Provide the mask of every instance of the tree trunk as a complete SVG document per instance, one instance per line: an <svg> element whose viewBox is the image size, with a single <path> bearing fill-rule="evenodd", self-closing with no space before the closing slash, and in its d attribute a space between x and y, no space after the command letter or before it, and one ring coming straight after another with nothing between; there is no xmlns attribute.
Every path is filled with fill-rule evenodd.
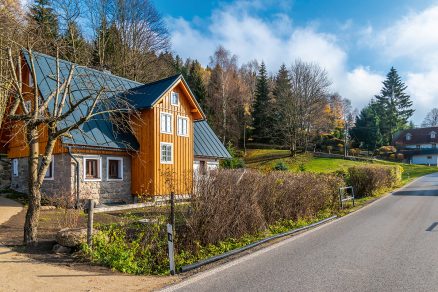
<svg viewBox="0 0 438 292"><path fill-rule="evenodd" d="M24 243L27 245L37 245L37 231L39 216L41 201L41 197L40 186L38 180L38 164L39 154L38 131L37 126L28 126L33 128L28 130L28 137L27 137L29 148L29 153L28 166L29 180L28 184L29 188L29 206L27 211L25 223L24 228Z"/></svg>

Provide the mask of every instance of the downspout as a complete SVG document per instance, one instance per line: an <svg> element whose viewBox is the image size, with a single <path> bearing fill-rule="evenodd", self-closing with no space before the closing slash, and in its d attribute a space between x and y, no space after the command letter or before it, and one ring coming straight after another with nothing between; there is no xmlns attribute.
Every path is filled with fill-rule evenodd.
<svg viewBox="0 0 438 292"><path fill-rule="evenodd" d="M80 177L79 166L79 162L76 157L75 158L71 152L71 146L69 146L67 147L69 156L75 161L76 165L75 169L76 173L76 209L80 208L79 207L80 191Z"/></svg>

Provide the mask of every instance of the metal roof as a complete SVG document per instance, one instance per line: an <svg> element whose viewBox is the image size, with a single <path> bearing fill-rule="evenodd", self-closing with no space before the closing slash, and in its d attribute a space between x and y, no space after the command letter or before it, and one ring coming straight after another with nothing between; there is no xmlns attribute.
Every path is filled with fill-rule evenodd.
<svg viewBox="0 0 438 292"><path fill-rule="evenodd" d="M177 82L182 80L190 92L190 89L181 74L147 84L143 84L110 74L83 66L76 65L71 84L72 102L76 101L88 95L96 96L101 89L105 88L104 94L109 98L117 98L121 95L128 99L138 110L152 107L161 97L166 92ZM62 143L72 145L109 148L116 149L138 149L139 144L131 133L121 133L116 130L110 120L108 114L103 114L93 118L81 126L80 129L71 131L71 137L62 137ZM231 156L205 120L194 122L194 156L221 158L230 158ZM42 96L46 98L56 90L56 58L37 52L32 52L39 90ZM69 126L77 122L87 110L89 103L84 103L63 121L61 127ZM59 60L61 81L67 79L70 70L73 63L63 60ZM30 67L29 53L23 49L23 54ZM195 102L203 115L202 110L195 98ZM53 110L53 101L49 106L49 110ZM65 110L69 109L68 103Z"/></svg>
<svg viewBox="0 0 438 292"><path fill-rule="evenodd" d="M117 149L134 148L138 148L138 143L133 135L129 135L117 132L109 119L108 115L100 115L91 119L85 123L77 130L71 130L71 137L63 137L62 142L66 144L100 147L105 147ZM131 89L140 85L140 83L86 67L75 65L75 68L71 84L71 97L73 103L89 95L96 97L98 92L103 88L107 98L112 97ZM32 52L39 90L42 96L46 98L56 90L56 58L40 53ZM60 123L60 127L65 127L73 125L82 117L83 117L94 98L91 98L88 102L84 102L71 114L66 119ZM73 63L63 60L59 60L60 76L61 80L66 80ZM29 66L31 66L29 53L23 49L23 54ZM53 110L54 102L53 99L49 106L49 110ZM67 101L64 111L69 110L69 105Z"/></svg>
<svg viewBox="0 0 438 292"><path fill-rule="evenodd" d="M207 123L204 119L203 121L196 121L194 124L194 155L197 156L219 158L231 158L231 156L227 150Z"/></svg>

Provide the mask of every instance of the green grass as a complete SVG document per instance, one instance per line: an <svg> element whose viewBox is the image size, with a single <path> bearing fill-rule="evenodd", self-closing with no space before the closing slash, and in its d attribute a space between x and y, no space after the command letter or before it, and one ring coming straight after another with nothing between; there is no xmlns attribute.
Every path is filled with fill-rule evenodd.
<svg viewBox="0 0 438 292"><path fill-rule="evenodd" d="M245 160L247 167L264 171L270 171L278 163L283 162L288 167L289 171L295 172L304 171L319 173L331 173L342 170L346 170L350 167L358 165L368 164L370 162L355 161L333 158L324 158L314 157L310 154L304 154L294 157L276 158L276 155L284 155L289 152L285 150L253 149L248 151ZM438 168L421 165L414 165L378 160L377 160L373 163L388 165L400 165L403 167L404 171L402 178L402 183L404 184L414 179L431 173L438 172Z"/></svg>

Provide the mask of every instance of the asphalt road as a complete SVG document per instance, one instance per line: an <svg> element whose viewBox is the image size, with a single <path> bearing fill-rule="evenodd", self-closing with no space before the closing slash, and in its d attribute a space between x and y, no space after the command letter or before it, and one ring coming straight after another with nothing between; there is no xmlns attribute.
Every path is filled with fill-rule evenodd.
<svg viewBox="0 0 438 292"><path fill-rule="evenodd" d="M359 211L320 228L286 240L273 246L206 272L197 275L168 289L180 291L438 291L438 174L433 174L422 178L398 192L386 197Z"/></svg>

